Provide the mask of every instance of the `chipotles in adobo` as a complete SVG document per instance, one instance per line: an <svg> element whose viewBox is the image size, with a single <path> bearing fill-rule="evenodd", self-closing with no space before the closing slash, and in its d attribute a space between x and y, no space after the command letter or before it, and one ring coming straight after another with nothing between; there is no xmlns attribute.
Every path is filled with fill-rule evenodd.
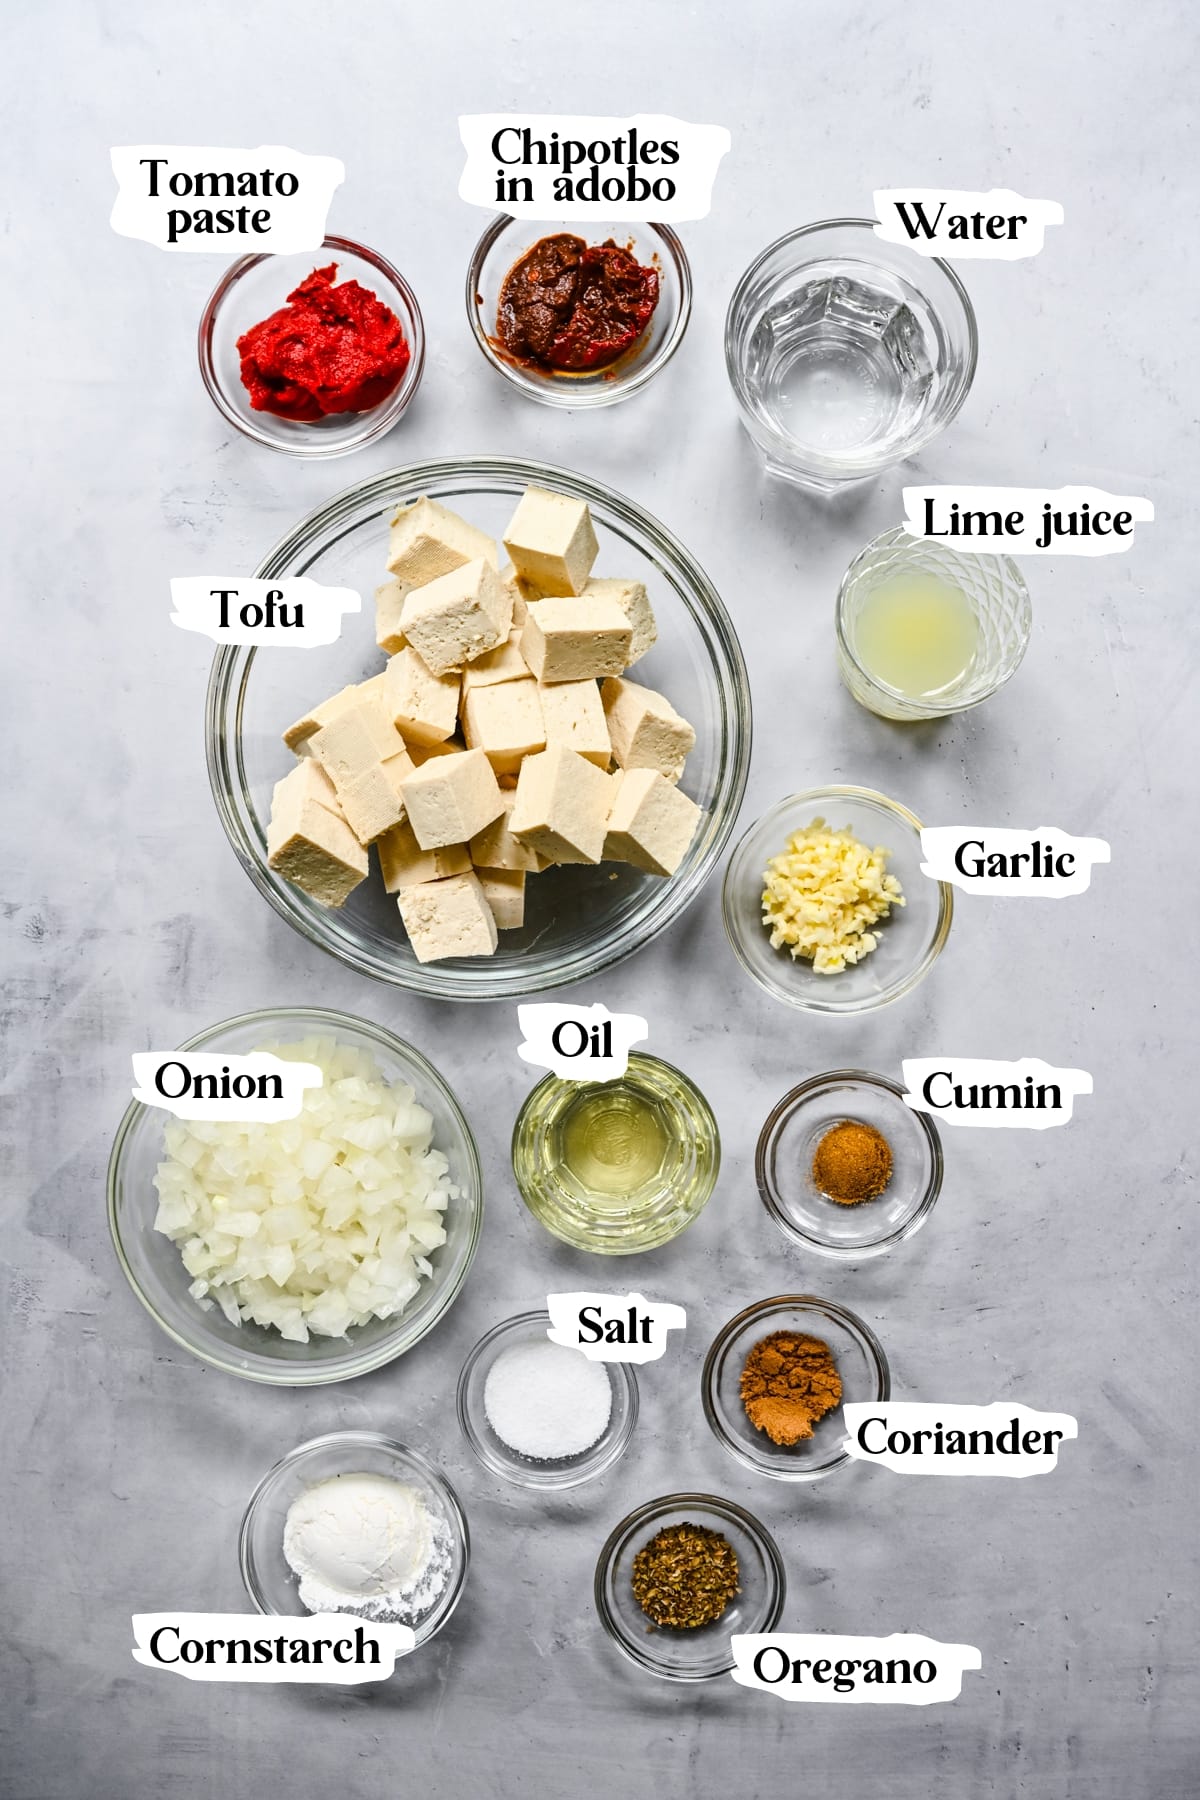
<svg viewBox="0 0 1200 1800"><path fill-rule="evenodd" d="M606 368L635 343L646 329L659 299L658 270L639 264L633 255L610 239L598 246L567 232L541 238L513 264L500 289L496 330L501 345L513 358L545 369L576 373Z"/></svg>

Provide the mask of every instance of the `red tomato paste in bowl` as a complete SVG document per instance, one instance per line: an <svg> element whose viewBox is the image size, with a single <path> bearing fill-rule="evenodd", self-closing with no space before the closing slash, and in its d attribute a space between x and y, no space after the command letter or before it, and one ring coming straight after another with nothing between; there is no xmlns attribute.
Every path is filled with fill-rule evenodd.
<svg viewBox="0 0 1200 1800"><path fill-rule="evenodd" d="M287 297L287 303L237 339L241 378L253 409L298 421L314 421L331 414L369 411L387 397L403 378L411 354L399 319L376 295L352 279L335 284L336 262L316 269Z"/></svg>

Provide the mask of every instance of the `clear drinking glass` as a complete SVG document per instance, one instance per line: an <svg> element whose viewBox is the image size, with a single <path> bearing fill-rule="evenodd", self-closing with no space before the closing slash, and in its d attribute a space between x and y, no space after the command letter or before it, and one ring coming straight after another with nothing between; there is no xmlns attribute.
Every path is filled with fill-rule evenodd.
<svg viewBox="0 0 1200 1800"><path fill-rule="evenodd" d="M743 422L773 474L816 491L832 493L910 456L953 420L970 389L977 360L977 334L973 308L956 274L946 263L879 239L871 219L825 221L794 231L767 248L745 272L730 302L725 329L726 366Z"/></svg>
<svg viewBox="0 0 1200 1800"><path fill-rule="evenodd" d="M961 554L935 541L914 538L900 527L878 537L855 557L841 583L836 604L836 638L839 669L846 687L859 703L882 717L902 721L931 720L974 707L991 696L1014 674L1025 654L1032 628L1031 600L1023 575L1012 558L987 554ZM929 577L960 591L974 615L978 634L974 652L958 678L934 692L915 697L887 684L867 667L856 640L856 628L868 596L880 585L900 577Z"/></svg>

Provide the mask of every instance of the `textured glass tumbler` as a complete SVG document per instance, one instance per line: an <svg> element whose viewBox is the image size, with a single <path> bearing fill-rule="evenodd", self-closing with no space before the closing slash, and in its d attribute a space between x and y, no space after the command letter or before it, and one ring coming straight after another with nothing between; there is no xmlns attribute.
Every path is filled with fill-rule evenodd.
<svg viewBox="0 0 1200 1800"><path fill-rule="evenodd" d="M1031 601L1024 577L1012 558L987 554L960 554L937 542L915 538L899 527L872 541L853 561L842 580L836 603L836 634L839 669L846 687L859 703L882 717L903 721L932 720L974 707L994 694L1015 673L1026 651L1032 627ZM930 576L961 591L976 619L979 637L971 661L957 681L924 697L911 697L883 682L867 668L856 646L856 628L869 594L897 576Z"/></svg>

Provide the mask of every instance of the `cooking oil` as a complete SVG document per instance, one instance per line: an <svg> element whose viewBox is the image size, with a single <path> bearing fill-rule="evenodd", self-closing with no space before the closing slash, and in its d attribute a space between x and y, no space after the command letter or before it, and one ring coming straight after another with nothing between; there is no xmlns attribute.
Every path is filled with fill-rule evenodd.
<svg viewBox="0 0 1200 1800"><path fill-rule="evenodd" d="M562 1154L568 1170L582 1189L600 1197L610 1195L625 1197L640 1190L660 1172L667 1147L667 1136L660 1110L642 1091L619 1082L586 1088L565 1115L561 1129Z"/></svg>

